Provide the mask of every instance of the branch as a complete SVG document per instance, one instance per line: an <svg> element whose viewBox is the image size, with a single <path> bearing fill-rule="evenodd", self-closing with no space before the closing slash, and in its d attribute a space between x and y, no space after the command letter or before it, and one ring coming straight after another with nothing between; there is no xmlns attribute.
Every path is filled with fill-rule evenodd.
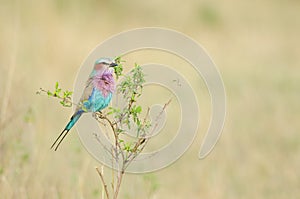
<svg viewBox="0 0 300 199"><path fill-rule="evenodd" d="M154 127L149 135L153 134L158 125L158 122L161 116L169 104L171 103L172 99L169 99L164 105L160 113L159 113L155 119L155 123L156 122Z"/></svg>
<svg viewBox="0 0 300 199"><path fill-rule="evenodd" d="M103 147L112 157L114 160L116 158L112 152L112 151L109 150L102 142L99 137L95 132L94 134L95 138Z"/></svg>
<svg viewBox="0 0 300 199"><path fill-rule="evenodd" d="M111 198L109 197L109 193L107 188L107 184L105 182L104 178L102 174L99 170L98 167L95 167L96 170L99 175L103 185L107 199Z"/></svg>
<svg viewBox="0 0 300 199"><path fill-rule="evenodd" d="M119 135L117 131L117 128L115 127L116 123L111 121L106 115L102 114L102 112L96 112L95 115L100 119L106 120L109 124L113 132L115 141L115 151L116 155L115 156L117 162L118 160L118 154L119 156L118 149L119 151L122 156L123 162L125 157L122 149L122 148L119 141Z"/></svg>
<svg viewBox="0 0 300 199"><path fill-rule="evenodd" d="M45 89L41 88L36 92L36 94L41 95L42 93L50 97L52 97L60 99L60 104L65 107L71 107L72 105L81 106L78 104L76 104L72 102L71 97L73 93L73 92L66 90L62 92L62 90L59 86L58 82L56 82L55 88L56 89L52 92L48 90L43 90ZM63 94L63 96L60 95Z"/></svg>
<svg viewBox="0 0 300 199"><path fill-rule="evenodd" d="M134 159L143 151L147 144L150 139L145 137L140 137L136 143L132 151L128 156L125 163L125 171L127 168ZM158 115L156 116L155 121L156 122L154 127L150 133L147 135L150 135L154 133L156 128L157 128L158 124L158 122L161 116L169 104L171 103L172 99L169 99L164 105L162 109ZM150 111L149 107L146 114L146 115L143 122L144 124L143 123L144 126L147 121L147 117L149 116ZM140 149L138 148L141 147Z"/></svg>
<svg viewBox="0 0 300 199"><path fill-rule="evenodd" d="M120 172L119 170L118 181L117 179L117 184L113 199L117 199L121 184L122 180L125 170L124 163Z"/></svg>

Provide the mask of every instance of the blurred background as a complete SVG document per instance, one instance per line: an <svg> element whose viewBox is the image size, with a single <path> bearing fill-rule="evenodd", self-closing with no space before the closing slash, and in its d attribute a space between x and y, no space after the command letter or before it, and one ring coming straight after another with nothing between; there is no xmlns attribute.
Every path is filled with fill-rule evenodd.
<svg viewBox="0 0 300 199"><path fill-rule="evenodd" d="M192 0L184 1L175 0L171 2L155 0L149 1L93 0L81 1L77 0L27 1L13 0L0 0L0 189L0 198L101 198L102 186L99 178L95 170L95 166L101 166L83 148L74 129L69 135L58 152L50 151L49 147L70 118L72 110L61 107L58 101L34 94L39 88L52 89L57 80L63 88L71 90L80 65L92 49L110 36L129 29L150 26L174 29L191 37L205 47L218 67L223 78L227 95L227 117L222 136L212 153L203 160L198 160L198 151L209 124L210 108L209 96L202 81L199 87L192 77L191 81L196 91L203 120L198 135L192 145L182 158L170 166L160 171L144 175L126 174L119 198L151 198L160 199L171 198L175 199L222 198L298 198L300 194L300 125L298 121L300 116L300 38L300 2L296 0L281 0L241 1L235 0L219 1L215 0L205 1ZM160 59L157 53L144 52L139 59L145 60ZM110 170L106 168L105 172L110 176ZM192 72L186 74L188 79Z"/></svg>

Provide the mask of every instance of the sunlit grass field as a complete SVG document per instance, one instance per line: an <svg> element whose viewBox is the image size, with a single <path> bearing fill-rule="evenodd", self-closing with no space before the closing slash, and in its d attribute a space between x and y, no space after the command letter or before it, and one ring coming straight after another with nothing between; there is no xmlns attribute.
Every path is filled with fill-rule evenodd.
<svg viewBox="0 0 300 199"><path fill-rule="evenodd" d="M205 198L215 199L236 198L252 199L257 198L298 198L300 194L300 122L300 57L300 2L295 0L281 1L277 0L247 1L230 0L226 1L157 1L123 1L119 0L105 1L87 0L89 1L70 0L38 1L0 0L0 190L0 198L102 198L102 185L94 167L102 167L85 150L80 141L75 130L71 131L59 151L55 152L49 149L56 136L60 133L72 114L72 110L61 107L58 101L34 94L39 88L52 89L57 80L63 88L71 90L79 68L85 58L98 44L113 35L129 29L150 26L174 29L191 37L204 47L217 65L223 78L227 95L227 117L222 136L212 153L202 161L198 159L199 148L208 127L211 108L208 93L202 81L197 79L192 71L183 71L180 62L168 55L161 55L157 52L139 52L127 58L132 62L162 61L180 70L191 82L197 94L201 111L201 123L197 137L185 155L170 166L157 172L144 175L126 174L119 198L131 199L140 198L158 199ZM105 167L105 175L111 175L111 171Z"/></svg>

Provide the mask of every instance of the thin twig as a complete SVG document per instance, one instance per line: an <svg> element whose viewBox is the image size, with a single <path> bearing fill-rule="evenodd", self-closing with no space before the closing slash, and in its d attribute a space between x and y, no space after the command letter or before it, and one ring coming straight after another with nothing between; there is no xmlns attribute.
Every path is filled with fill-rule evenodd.
<svg viewBox="0 0 300 199"><path fill-rule="evenodd" d="M118 152L117 150L119 149L121 153L123 159L124 161L124 154L122 152L122 147L120 145L119 140L119 136L117 132L117 128L115 127L116 123L113 123L107 116L102 114L101 112L97 112L96 115L101 119L102 119L106 120L109 124L113 132L115 140L116 157L118 157Z"/></svg>
<svg viewBox="0 0 300 199"><path fill-rule="evenodd" d="M101 180L104 188L107 199L111 198L109 197L109 193L107 188L107 184L106 184L103 176L101 172L100 172L98 167L95 168L100 177Z"/></svg>
<svg viewBox="0 0 300 199"><path fill-rule="evenodd" d="M153 134L155 131L158 125L158 122L162 114L165 110L167 106L171 103L172 99L169 99L164 105L160 113L156 116L155 121L156 122L154 127L149 135Z"/></svg>
<svg viewBox="0 0 300 199"><path fill-rule="evenodd" d="M70 99L72 98L68 97L62 97L58 95L54 95L51 97L57 98L61 100L62 100L67 103L71 106L75 106L79 107L83 105L75 103ZM43 94L49 96L48 94L49 90L46 90L42 88L40 88L37 92L36 90L36 94L39 95Z"/></svg>
<svg viewBox="0 0 300 199"><path fill-rule="evenodd" d="M113 199L117 199L119 192L122 180L125 170L124 163L120 172L119 170L118 181L117 179L117 184Z"/></svg>
<svg viewBox="0 0 300 199"><path fill-rule="evenodd" d="M101 144L106 151L114 158L116 158L113 154L113 152L108 149L102 142L96 133L94 133L94 135L97 142L98 140L99 144Z"/></svg>
<svg viewBox="0 0 300 199"><path fill-rule="evenodd" d="M140 137L132 151L132 153L128 156L126 161L125 170L127 169L127 168L131 163L144 149L150 139L142 137L141 139ZM170 103L171 103L172 99L169 99L164 105L162 109L158 115L156 117L155 122L156 122L154 127L150 133L149 135L153 134L158 125L158 122L162 114ZM146 118L150 111L149 107L148 110L145 119L144 117L144 122L146 122ZM137 149L141 146L142 146L139 150Z"/></svg>

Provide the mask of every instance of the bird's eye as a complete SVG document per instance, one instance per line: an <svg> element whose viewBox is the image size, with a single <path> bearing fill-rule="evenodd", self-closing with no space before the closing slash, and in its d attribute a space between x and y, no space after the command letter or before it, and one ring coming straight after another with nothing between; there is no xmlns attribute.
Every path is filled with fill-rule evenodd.
<svg viewBox="0 0 300 199"><path fill-rule="evenodd" d="M109 63L105 61L101 61L101 62L96 63L98 64L109 65Z"/></svg>

